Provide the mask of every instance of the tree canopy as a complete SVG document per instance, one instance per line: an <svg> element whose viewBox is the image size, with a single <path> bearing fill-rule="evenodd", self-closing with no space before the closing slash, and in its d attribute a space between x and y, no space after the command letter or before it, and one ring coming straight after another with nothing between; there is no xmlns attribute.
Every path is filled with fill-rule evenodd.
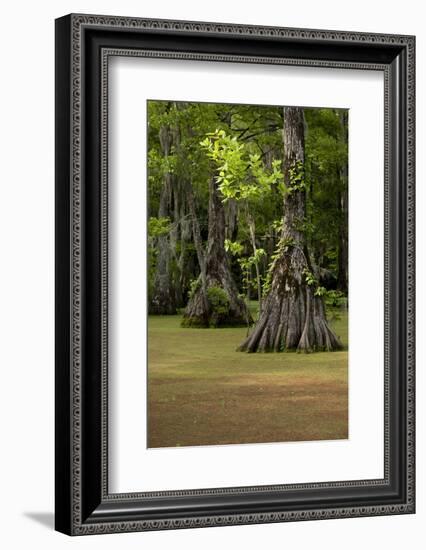
<svg viewBox="0 0 426 550"><path fill-rule="evenodd" d="M348 236L347 231L348 199L348 114L346 110L326 108L305 108L297 110L299 142L292 145L303 149L303 153L289 162L290 140L294 138L296 125L290 116L292 108L268 106L161 101L148 101L148 250L149 258L148 291L149 312L155 314L172 314L183 308L185 326L232 326L236 324L260 325L263 306L269 303L278 259L294 245L294 235L301 235L299 248L306 259L302 271L304 302L300 307L307 315L306 297L308 288L317 304L312 311L313 316L322 316L320 304L346 304L348 284ZM275 351L282 351L290 340L277 335L282 328L274 327ZM320 344L309 344L308 348L336 348L319 337ZM254 300L258 304L255 315L248 306ZM314 342L318 324L311 329L310 340ZM271 351L269 344L264 350L258 348L248 351ZM293 215L289 210L293 202Z"/></svg>

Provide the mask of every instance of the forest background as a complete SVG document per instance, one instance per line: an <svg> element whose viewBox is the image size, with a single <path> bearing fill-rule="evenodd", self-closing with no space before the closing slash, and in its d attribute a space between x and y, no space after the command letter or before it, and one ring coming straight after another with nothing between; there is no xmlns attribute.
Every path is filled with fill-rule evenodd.
<svg viewBox="0 0 426 550"><path fill-rule="evenodd" d="M149 433L149 446L165 446L339 438L347 436L348 197L348 110L160 101L148 101L148 175ZM236 352L318 352L311 356L285 353L254 360ZM212 431L212 418L224 420Z"/></svg>

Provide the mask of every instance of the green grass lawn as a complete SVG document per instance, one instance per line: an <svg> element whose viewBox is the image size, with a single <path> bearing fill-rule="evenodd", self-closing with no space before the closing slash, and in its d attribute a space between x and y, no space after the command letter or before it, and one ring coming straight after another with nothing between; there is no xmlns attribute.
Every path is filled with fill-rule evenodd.
<svg viewBox="0 0 426 550"><path fill-rule="evenodd" d="M345 439L348 435L347 312L329 315L332 325L345 347L344 351L306 354L290 353L248 354L234 351L246 334L246 328L194 329L180 327L181 316L149 316L148 328L148 447L165 447L291 441Z"/></svg>

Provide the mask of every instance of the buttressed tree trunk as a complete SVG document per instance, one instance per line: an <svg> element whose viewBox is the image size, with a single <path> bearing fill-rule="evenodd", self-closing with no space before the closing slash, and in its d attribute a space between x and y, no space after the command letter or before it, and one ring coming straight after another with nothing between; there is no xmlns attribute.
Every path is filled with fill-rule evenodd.
<svg viewBox="0 0 426 550"><path fill-rule="evenodd" d="M153 285L153 289L149 305L149 314L172 315L177 313L176 306L176 295L173 282L171 266L173 253L170 235L166 234L157 237L155 247L157 252L156 261L156 266ZM160 193L159 218L163 218L170 217L172 208L173 184L173 175L167 172L164 177L164 182ZM160 129L160 142L163 153L166 158L169 155L173 139L173 133L170 128L165 126Z"/></svg>
<svg viewBox="0 0 426 550"><path fill-rule="evenodd" d="M215 179L212 177L209 183L208 239L205 255L205 259L200 262L201 273L196 286L188 303L183 318L182 325L187 327L232 326L243 326L251 323L252 319L244 301L238 294L238 290L231 273L226 252L224 247L225 233L225 211Z"/></svg>
<svg viewBox="0 0 426 550"><path fill-rule="evenodd" d="M315 296L315 288L313 271L306 244L306 240L302 227L305 216L306 200L303 175L304 167L304 123L303 108L285 107L284 112L284 179L288 191L283 202L283 227L278 252L271 269L271 283L270 290L264 300L261 315L252 332L238 350L250 352L261 352L293 350L308 352L318 350L334 350L342 348L340 342L327 323L324 304L321 296Z"/></svg>

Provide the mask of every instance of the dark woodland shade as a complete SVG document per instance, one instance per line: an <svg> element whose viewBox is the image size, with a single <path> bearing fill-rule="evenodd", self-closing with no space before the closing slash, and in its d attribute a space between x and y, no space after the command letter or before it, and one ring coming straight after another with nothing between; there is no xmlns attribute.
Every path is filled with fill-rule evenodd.
<svg viewBox="0 0 426 550"><path fill-rule="evenodd" d="M152 291L149 302L149 312L153 314L177 314L176 304L177 300L176 291L172 282L171 275L171 264L173 252L173 242L172 235L160 234L157 237L156 247L157 253L154 280L152 287ZM180 182L168 171L164 173L164 178L160 193L158 216L160 219L168 217L172 207L172 199L177 200L178 196L176 187ZM174 140L176 141L178 135L173 133L169 127L161 126L159 133L159 141L162 153L165 159L169 157Z"/></svg>
<svg viewBox="0 0 426 550"><path fill-rule="evenodd" d="M259 315L247 338L239 347L242 352L293 350L308 351L341 349L340 343L327 322L324 298L331 296L336 300L346 300L348 280L347 189L347 111L341 110L149 101L149 216L154 228L149 230L149 314L175 314L183 307L183 327L213 327L253 325L253 318L247 303L256 296ZM238 160L251 167L244 172L232 166L232 157L221 167L201 145L203 138L221 130L242 148ZM242 201L242 195L225 196L222 183L229 173L230 179L253 185L268 177L268 192ZM273 175L275 161L281 165L282 187ZM226 242L238 244L238 255L224 248ZM258 155L257 172L250 157Z"/></svg>
<svg viewBox="0 0 426 550"><path fill-rule="evenodd" d="M204 260L196 290L191 297L184 312L183 326L191 326L208 327L212 325L217 327L222 326L243 326L251 323L252 319L244 300L239 296L238 289L230 269L228 257L224 247L225 237L225 210L215 178L211 177L209 181L208 236ZM208 289L221 289L225 292L228 303L222 312L212 308L208 298Z"/></svg>

